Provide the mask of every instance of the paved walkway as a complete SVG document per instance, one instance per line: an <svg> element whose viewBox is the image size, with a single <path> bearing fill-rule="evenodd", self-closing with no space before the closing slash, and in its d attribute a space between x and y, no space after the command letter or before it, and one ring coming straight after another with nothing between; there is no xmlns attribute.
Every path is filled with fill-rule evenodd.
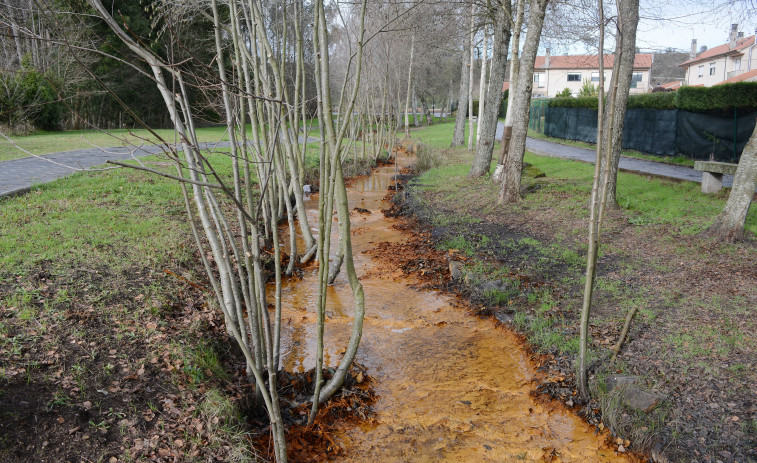
<svg viewBox="0 0 757 463"><path fill-rule="evenodd" d="M70 175L81 169L86 169L105 164L107 160L126 160L132 158L132 153L125 147L104 149L94 148L49 154L38 158L32 157L0 162L0 196L13 195L25 192L34 185L45 183ZM702 173L691 168L631 158L621 158L620 170L702 183ZM591 163L595 161L595 152L590 149L555 143L538 139L528 138L526 147L529 151L541 155L570 159ZM150 145L132 148L136 157L146 156L162 152L161 148ZM723 185L731 187L733 176L724 175ZM212 145L217 148L228 147L230 142L219 142ZM497 138L501 138L504 124L498 123ZM309 142L318 140L310 137ZM206 149L211 146L206 144Z"/></svg>
<svg viewBox="0 0 757 463"><path fill-rule="evenodd" d="M29 190L32 186L49 182L72 174L78 171L104 165L109 160L127 160L136 157L142 157L164 152L162 148L152 145L146 145L141 147L132 146L128 149L124 147L108 148L92 148L47 154L39 157L30 157L0 162L0 197L24 193ZM230 142L218 142L214 143L202 143L201 146L206 149L230 147ZM319 140L309 136L308 142Z"/></svg>
<svg viewBox="0 0 757 463"><path fill-rule="evenodd" d="M702 179L702 172L696 171L692 168L639 159L622 157L620 161L619 168L624 171L690 181L701 183ZM591 149L577 147L528 137L526 145L527 150L540 155L570 159L576 160L593 164L597 153ZM723 185L728 187L732 185L733 175L724 175ZM497 138L501 139L504 123L499 123L497 129Z"/></svg>

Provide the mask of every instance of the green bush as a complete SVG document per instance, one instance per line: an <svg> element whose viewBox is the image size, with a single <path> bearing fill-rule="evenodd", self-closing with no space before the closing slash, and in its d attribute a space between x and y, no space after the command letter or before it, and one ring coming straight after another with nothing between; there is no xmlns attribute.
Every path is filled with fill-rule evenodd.
<svg viewBox="0 0 757 463"><path fill-rule="evenodd" d="M739 83L718 85L713 87L684 87L674 92L666 92L629 95L628 102L628 109L644 109L667 110L679 109L687 111L720 115L725 114L729 115L736 109L746 112L757 110L757 82L743 82ZM597 96L572 98L559 95L549 100L548 107L568 107L597 109Z"/></svg>
<svg viewBox="0 0 757 463"><path fill-rule="evenodd" d="M649 93L634 95L629 95L628 100L628 109L646 109L669 110L676 109L676 92L661 92L657 93Z"/></svg>
<svg viewBox="0 0 757 463"><path fill-rule="evenodd" d="M19 71L0 74L0 122L12 130L30 125L43 130L54 130L59 128L62 120L63 112L63 107L49 78L35 69L25 65Z"/></svg>
<svg viewBox="0 0 757 463"><path fill-rule="evenodd" d="M580 97L596 97L598 94L598 87L593 84L589 79L583 79L583 83L578 95Z"/></svg>
<svg viewBox="0 0 757 463"><path fill-rule="evenodd" d="M694 112L717 113L731 113L735 108L750 111L757 110L757 82L739 82L741 83L726 84L709 87L683 87L676 92L676 105L678 109Z"/></svg>
<svg viewBox="0 0 757 463"><path fill-rule="evenodd" d="M572 97L572 93L570 89L566 87L563 91L557 94L556 97L564 98L568 98Z"/></svg>
<svg viewBox="0 0 757 463"><path fill-rule="evenodd" d="M560 97L552 98L548 100L547 106L552 107L562 107L587 108L596 110L598 106L597 102L598 98L596 96L592 97L582 97L580 96L576 98L570 97Z"/></svg>

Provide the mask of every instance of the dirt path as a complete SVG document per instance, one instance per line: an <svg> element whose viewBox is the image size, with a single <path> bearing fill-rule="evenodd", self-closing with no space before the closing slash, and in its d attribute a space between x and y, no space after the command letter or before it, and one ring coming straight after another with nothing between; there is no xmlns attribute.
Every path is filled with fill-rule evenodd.
<svg viewBox="0 0 757 463"><path fill-rule="evenodd" d="M389 268L367 255L379 242L404 240L407 236L393 227L398 221L385 218L381 210L389 205L382 201L394 173L394 167L379 168L371 177L358 179L350 190L350 209L363 208L371 213L353 212L353 236L358 274L365 288L367 313L358 361L367 367L377 393L375 422L358 429L345 429L343 436L347 449L346 461L629 461L604 444L605 436L594 434L594 430L569 411L557 404L538 402L531 396L534 366L514 335L489 320L473 316L453 298L428 290L418 289L417 282L404 277L399 269ZM314 270L310 270L302 281L290 282L283 290L285 311L282 350L286 369L294 372L313 368L312 348L314 323L297 323L315 319L314 309L317 291ZM340 347L348 337L352 318L352 297L345 277L341 274L332 288L327 315L326 338L331 341L326 350L326 362L335 367L340 357Z"/></svg>

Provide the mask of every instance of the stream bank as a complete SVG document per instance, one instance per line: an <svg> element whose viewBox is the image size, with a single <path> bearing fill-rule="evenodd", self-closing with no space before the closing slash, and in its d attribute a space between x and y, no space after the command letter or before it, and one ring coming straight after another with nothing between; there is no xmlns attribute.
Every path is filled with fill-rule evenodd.
<svg viewBox="0 0 757 463"><path fill-rule="evenodd" d="M749 333L754 330L757 293L751 283L757 276L753 239L734 245L714 243L686 231L695 214L670 226L674 213L651 222L628 206L610 212L606 220L591 322L591 382L594 401L584 404L575 397L574 361L577 353L578 326L586 253L585 236L589 182L584 182L586 168L580 164L528 155L526 160L543 172L524 180L523 200L512 206L496 206L497 188L488 178L468 179L469 158L455 150L436 150L440 161L431 170L409 181L391 214L410 218L416 223L406 226L416 234L415 256L439 255L433 259L411 259L395 265L417 275L435 259L439 273L455 274L456 278L429 280L427 284L460 294L470 301L470 310L477 315L492 317L522 334L537 356L541 376L537 377L539 393L563 402L598 427L614 431L616 446L648 454L654 461L757 461L757 411L754 370L756 344ZM700 199L691 197L690 186L621 173L620 188L636 182L639 187L664 196L667 209L694 207ZM610 361L610 353L616 344L627 313L634 308L638 311L616 361ZM678 195L687 196L686 202L678 202ZM650 196L637 200L661 201Z"/></svg>
<svg viewBox="0 0 757 463"><path fill-rule="evenodd" d="M467 302L429 287L423 280L436 274L431 268L414 275L405 271L399 262L413 257L387 250L408 245L415 237L407 231L407 219L386 217L383 211L391 205L384 199L397 171L394 167L378 167L371 176L356 178L349 190L356 268L366 293L366 319L357 361L366 368L376 395L373 419L356 427L346 427L337 435L345 450L339 461L628 461L622 447L605 445L609 435L598 433L560 403L534 397L533 381L538 373L528 351L522 348L521 339L493 319L481 318L470 311ZM305 269L301 280L287 280L282 291L283 304L282 359L286 371L301 372L313 369L314 311L317 288L315 269ZM352 295L344 274L329 289L326 326L325 363L336 367L352 324ZM317 199L313 196L308 212L315 214ZM409 158L399 158L400 167L412 163Z"/></svg>

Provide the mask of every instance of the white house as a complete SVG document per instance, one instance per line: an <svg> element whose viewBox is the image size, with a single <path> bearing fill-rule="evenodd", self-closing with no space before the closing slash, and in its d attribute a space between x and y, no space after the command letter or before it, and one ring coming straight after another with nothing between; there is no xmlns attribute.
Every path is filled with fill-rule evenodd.
<svg viewBox="0 0 757 463"><path fill-rule="evenodd" d="M534 81L532 93L534 97L553 97L568 88L574 96L578 94L583 84L584 80L588 79L596 86L599 82L599 60L598 55L561 55L551 56L548 48L546 56L537 56L534 71ZM650 87L650 74L653 61L653 54L637 54L634 59L633 76L630 92L631 94L646 93ZM605 90L609 89L615 57L614 55L604 55Z"/></svg>
<svg viewBox="0 0 757 463"><path fill-rule="evenodd" d="M679 65L686 70L685 84L691 86L702 86L709 87L717 84L735 82L752 78L751 71L757 70L757 50L755 50L755 36L744 37L742 32L737 32L738 24L733 24L731 29L729 42L696 54L696 38L692 42L692 47L689 59Z"/></svg>

